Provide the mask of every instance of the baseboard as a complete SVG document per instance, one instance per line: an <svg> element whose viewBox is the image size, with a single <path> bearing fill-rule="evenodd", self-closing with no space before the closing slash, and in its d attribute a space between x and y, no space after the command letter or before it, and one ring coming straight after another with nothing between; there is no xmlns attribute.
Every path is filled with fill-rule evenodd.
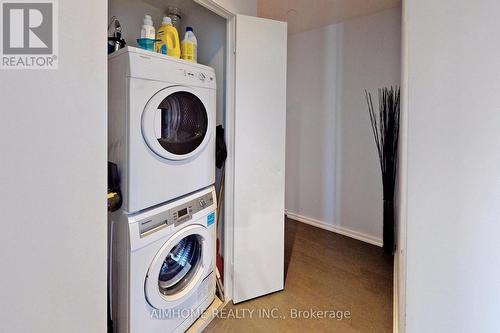
<svg viewBox="0 0 500 333"><path fill-rule="evenodd" d="M313 226L342 235L361 241L374 245L381 247L383 246L383 242L381 239L355 231L339 226L335 226L324 222L307 217L287 211L285 211L285 215L291 219Z"/></svg>

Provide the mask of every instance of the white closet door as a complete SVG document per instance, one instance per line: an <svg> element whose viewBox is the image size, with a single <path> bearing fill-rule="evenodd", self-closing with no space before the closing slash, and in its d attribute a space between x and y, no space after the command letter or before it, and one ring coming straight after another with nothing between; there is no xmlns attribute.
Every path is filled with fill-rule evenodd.
<svg viewBox="0 0 500 333"><path fill-rule="evenodd" d="M234 261L233 300L236 303L284 289L284 214L286 103L287 28L286 23L253 17L238 15L236 21L236 60L235 119L234 246Z"/></svg>

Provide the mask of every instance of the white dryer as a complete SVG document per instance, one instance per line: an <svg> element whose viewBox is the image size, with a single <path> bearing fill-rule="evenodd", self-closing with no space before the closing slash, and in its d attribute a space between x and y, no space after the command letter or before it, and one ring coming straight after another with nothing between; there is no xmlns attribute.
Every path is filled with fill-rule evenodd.
<svg viewBox="0 0 500 333"><path fill-rule="evenodd" d="M111 279L113 328L115 333L160 333L183 332L198 318L215 298L215 257L216 235L215 224L216 202L215 189L211 187L167 204L139 213L128 216L122 212L112 213L113 229L113 238Z"/></svg>
<svg viewBox="0 0 500 333"><path fill-rule="evenodd" d="M215 138L216 104L216 83L214 70L209 67L184 61L160 54L131 47L127 47L110 55L108 65L109 78L108 83L108 151L109 161L116 163L120 172L123 197L123 209L129 212L136 212L215 184Z"/></svg>

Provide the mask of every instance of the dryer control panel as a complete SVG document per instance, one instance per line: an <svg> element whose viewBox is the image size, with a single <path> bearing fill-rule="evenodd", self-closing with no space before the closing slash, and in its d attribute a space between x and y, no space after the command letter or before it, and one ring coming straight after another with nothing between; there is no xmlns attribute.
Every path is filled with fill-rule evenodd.
<svg viewBox="0 0 500 333"><path fill-rule="evenodd" d="M168 226L173 225L176 227L186 222L191 220L193 215L214 204L214 198L212 192L210 192L195 198L189 201L169 209L162 213L157 215L150 219L139 222L139 230L141 238L147 236Z"/></svg>
<svg viewBox="0 0 500 333"><path fill-rule="evenodd" d="M201 83L211 83L215 81L215 77L213 73L206 72L204 71L200 71L196 69L188 69L180 68L179 71L180 74L190 80Z"/></svg>
<svg viewBox="0 0 500 333"><path fill-rule="evenodd" d="M177 85L184 85L200 87L212 89L216 89L216 80L215 71L213 68L200 64L187 62L184 60L178 59L161 54L132 47L126 47L113 53L110 57L111 62L126 56L127 58L127 66L125 76L131 78L153 80L171 83Z"/></svg>

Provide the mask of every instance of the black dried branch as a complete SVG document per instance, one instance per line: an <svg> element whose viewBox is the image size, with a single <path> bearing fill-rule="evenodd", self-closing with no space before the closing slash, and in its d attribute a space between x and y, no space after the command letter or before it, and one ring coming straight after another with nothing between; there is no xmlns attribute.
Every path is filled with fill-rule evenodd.
<svg viewBox="0 0 500 333"><path fill-rule="evenodd" d="M383 88L378 90L379 105L378 118L373 104L372 95L366 91L365 92L370 118L371 124L378 153L382 175L384 200L394 200L395 185L397 173L399 133L400 105L400 91L399 87L391 87L389 88Z"/></svg>

